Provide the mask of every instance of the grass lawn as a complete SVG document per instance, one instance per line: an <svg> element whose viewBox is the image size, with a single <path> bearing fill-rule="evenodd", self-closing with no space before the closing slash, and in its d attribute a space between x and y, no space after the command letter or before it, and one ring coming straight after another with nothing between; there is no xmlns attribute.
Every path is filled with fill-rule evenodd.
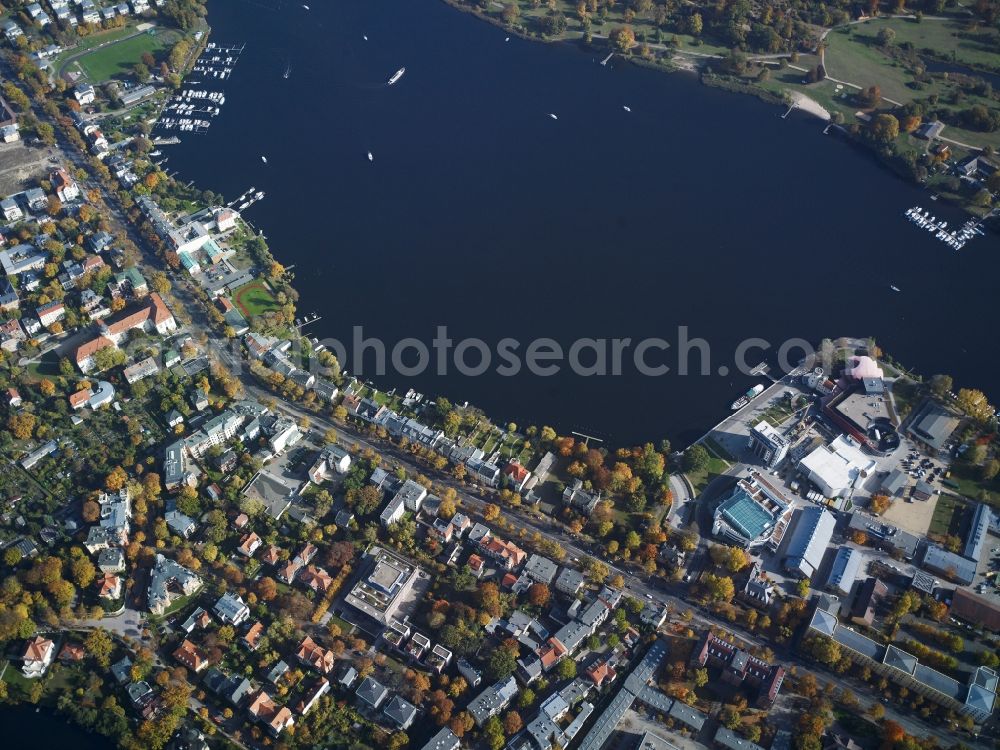
<svg viewBox="0 0 1000 750"><path fill-rule="evenodd" d="M720 445L710 438L706 438L702 443L707 450L714 456L725 460L731 462L735 459Z"/></svg>
<svg viewBox="0 0 1000 750"><path fill-rule="evenodd" d="M86 76L93 83L102 82L130 72L133 66L140 61L144 53L149 52L156 56L168 49L178 40L179 36L175 31L153 30L157 33L143 33L96 50L79 59L78 63Z"/></svg>
<svg viewBox="0 0 1000 750"><path fill-rule="evenodd" d="M38 380L60 376L59 363L59 358L54 351L47 353L26 367L27 372L32 376L32 380Z"/></svg>
<svg viewBox="0 0 1000 750"><path fill-rule="evenodd" d="M995 507L1000 507L1000 487L996 480L986 482L981 479L979 467L963 462L955 462L951 467L951 475L949 480L958 485L958 492L965 496L978 500L983 499L989 504ZM983 492L987 493L985 498L980 497Z"/></svg>
<svg viewBox="0 0 1000 750"><path fill-rule="evenodd" d="M690 472L686 475L693 486L695 493L695 497L698 497L709 483L718 476L722 474L729 468L729 464L721 458L711 456L705 468Z"/></svg>
<svg viewBox="0 0 1000 750"><path fill-rule="evenodd" d="M899 379L892 384L892 399L896 406L898 415L902 420L911 412L920 393L920 385L914 381Z"/></svg>
<svg viewBox="0 0 1000 750"><path fill-rule="evenodd" d="M264 281L257 279L239 288L233 296L233 302L246 317L261 315L270 311L279 309L278 302Z"/></svg>
<svg viewBox="0 0 1000 750"><path fill-rule="evenodd" d="M875 45L875 39L878 29L864 23L859 27L853 27L850 34L840 30L830 33L827 37L828 46L825 57L827 73L830 77L865 87L876 85L880 87L883 97L905 103L919 95L927 94L907 87L914 77L899 64L888 59Z"/></svg>
<svg viewBox="0 0 1000 750"><path fill-rule="evenodd" d="M126 25L126 27L96 32L80 39L77 45L65 51L53 59L53 68L58 71L63 61L69 58L82 53L99 45L118 40L134 33L134 27Z"/></svg>
<svg viewBox="0 0 1000 750"><path fill-rule="evenodd" d="M983 66L994 67L1000 64L997 52L1000 47L1000 31L988 27L973 31L967 31L965 23L957 20L934 21L925 19L919 23L914 19L893 18L889 19L874 19L854 28L865 29L864 33L874 36L883 28L890 28L896 33L895 44L910 42L916 48L917 52L944 59L951 59L955 62L973 67Z"/></svg>
<svg viewBox="0 0 1000 750"><path fill-rule="evenodd" d="M928 533L937 535L956 534L960 529L963 514L967 506L965 502L953 496L942 494L938 498L928 531Z"/></svg>

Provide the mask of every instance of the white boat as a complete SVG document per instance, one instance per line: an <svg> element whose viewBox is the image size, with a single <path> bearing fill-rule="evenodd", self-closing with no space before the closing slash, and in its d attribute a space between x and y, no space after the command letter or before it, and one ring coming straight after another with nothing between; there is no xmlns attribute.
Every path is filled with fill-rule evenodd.
<svg viewBox="0 0 1000 750"><path fill-rule="evenodd" d="M402 78L406 71L405 67L402 67L395 73L392 76L388 81L389 86L393 85L397 82Z"/></svg>
<svg viewBox="0 0 1000 750"><path fill-rule="evenodd" d="M365 35L363 35L363 39L364 41L368 41L368 37Z"/></svg>
<svg viewBox="0 0 1000 750"><path fill-rule="evenodd" d="M505 42L509 42L510 41L510 37L506 37L505 40Z"/></svg>
<svg viewBox="0 0 1000 750"><path fill-rule="evenodd" d="M624 105L623 106L624 111L629 112L631 112L630 106Z"/></svg>
<svg viewBox="0 0 1000 750"><path fill-rule="evenodd" d="M894 285L890 285L890 289L895 292L899 292L901 291L899 288Z"/></svg>
<svg viewBox="0 0 1000 750"><path fill-rule="evenodd" d="M368 155L368 160L371 162L373 162L374 158L372 152L369 151L367 155Z"/></svg>
<svg viewBox="0 0 1000 750"><path fill-rule="evenodd" d="M268 161L266 157L262 155L261 158L262 162L266 164Z"/></svg>
<svg viewBox="0 0 1000 750"><path fill-rule="evenodd" d="M305 10L309 11L311 6L304 4L302 6Z"/></svg>
<svg viewBox="0 0 1000 750"><path fill-rule="evenodd" d="M553 113L549 113L549 117L554 120L558 120L558 119L557 115Z"/></svg>

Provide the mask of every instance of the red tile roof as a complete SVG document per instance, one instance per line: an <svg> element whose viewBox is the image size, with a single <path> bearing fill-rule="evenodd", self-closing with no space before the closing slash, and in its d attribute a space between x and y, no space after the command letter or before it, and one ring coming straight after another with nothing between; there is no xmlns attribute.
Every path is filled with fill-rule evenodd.
<svg viewBox="0 0 1000 750"><path fill-rule="evenodd" d="M110 338L100 335L80 345L77 349L75 357L78 365L85 360L104 348L116 346Z"/></svg>

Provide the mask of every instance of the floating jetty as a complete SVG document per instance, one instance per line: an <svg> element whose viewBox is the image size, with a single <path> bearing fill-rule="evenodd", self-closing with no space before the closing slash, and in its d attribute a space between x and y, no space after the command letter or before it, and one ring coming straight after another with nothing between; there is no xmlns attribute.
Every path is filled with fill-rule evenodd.
<svg viewBox="0 0 1000 750"><path fill-rule="evenodd" d="M244 46L228 46L209 43L196 61L192 72L197 74L198 80L185 81L185 88L170 99L164 107L155 128L158 132L181 131L201 134L207 132L213 119L221 114L221 109L225 102L225 92L219 88L219 83L229 78L243 50Z"/></svg>
<svg viewBox="0 0 1000 750"><path fill-rule="evenodd" d="M917 205L906 210L904 214L907 219L922 229L927 231L957 251L961 249L968 241L978 235L983 237L982 223L976 219L971 219L957 229L948 230L948 221L939 221L927 211Z"/></svg>

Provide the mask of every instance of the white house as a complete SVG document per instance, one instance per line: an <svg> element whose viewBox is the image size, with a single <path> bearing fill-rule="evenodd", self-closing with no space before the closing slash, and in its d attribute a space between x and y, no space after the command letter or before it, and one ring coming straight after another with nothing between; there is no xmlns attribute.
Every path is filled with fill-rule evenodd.
<svg viewBox="0 0 1000 750"><path fill-rule="evenodd" d="M23 656L23 665L22 670L24 675L29 678L38 678L42 676L53 661L55 654L55 642L39 634L29 642Z"/></svg>

